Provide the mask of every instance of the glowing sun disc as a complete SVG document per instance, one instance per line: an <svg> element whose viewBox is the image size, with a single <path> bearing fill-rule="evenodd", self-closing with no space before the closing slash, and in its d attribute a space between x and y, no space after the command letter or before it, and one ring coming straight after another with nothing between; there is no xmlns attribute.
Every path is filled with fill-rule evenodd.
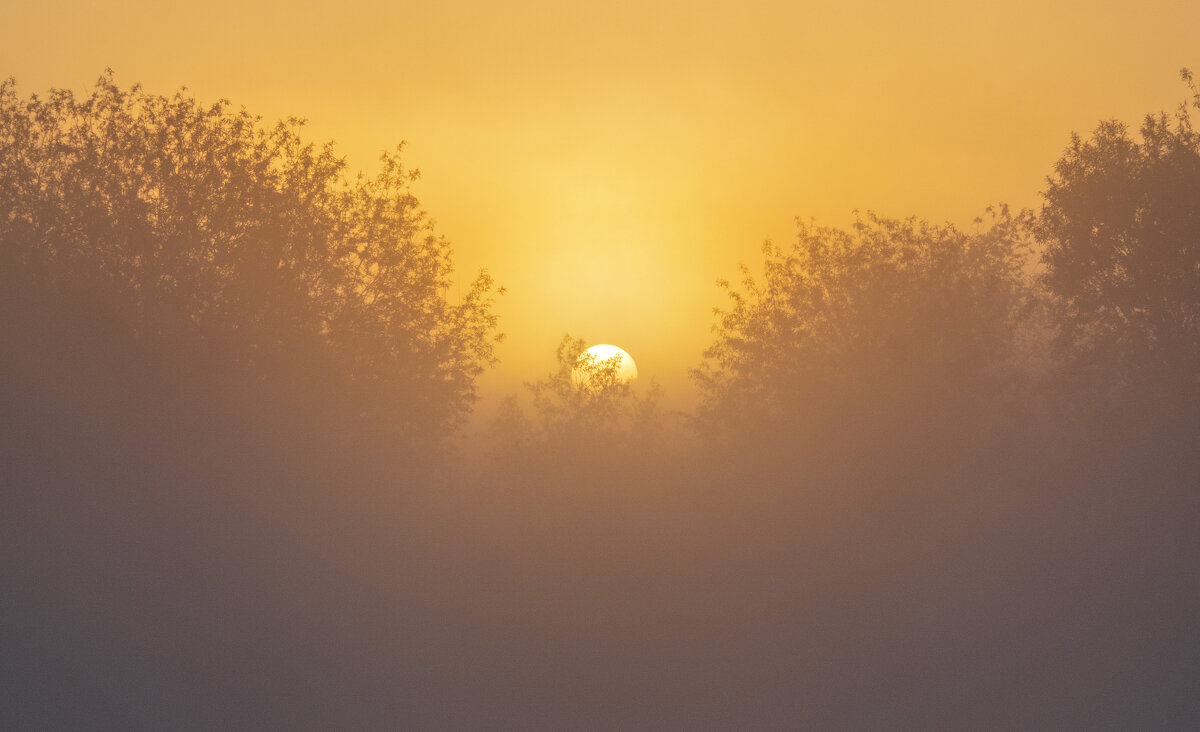
<svg viewBox="0 0 1200 732"><path fill-rule="evenodd" d="M612 359L618 359L616 375L620 382L627 383L636 379L638 375L636 364L630 355L622 349L616 346L605 344L598 344L587 349L580 356L581 361L588 356L592 357L596 363L602 364Z"/></svg>

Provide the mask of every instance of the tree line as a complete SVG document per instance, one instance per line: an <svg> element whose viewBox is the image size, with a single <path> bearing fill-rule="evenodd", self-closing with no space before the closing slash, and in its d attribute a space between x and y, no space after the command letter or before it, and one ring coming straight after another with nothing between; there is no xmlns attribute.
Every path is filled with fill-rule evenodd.
<svg viewBox="0 0 1200 732"><path fill-rule="evenodd" d="M352 177L332 147L304 142L296 118L272 126L224 101L205 106L183 91L169 97L118 87L109 71L84 98L62 89L21 99L12 80L0 84L0 248L7 328L13 333L52 332L86 313L79 333L101 353L126 348L168 360L172 369L324 391L345 419L384 427L393 439L439 443L461 425L475 398L475 378L495 361L500 332L493 300L502 290L482 271L454 301L451 245L433 229L410 187L418 173L403 166L399 150L384 155L378 175ZM1015 212L998 205L968 228L862 213L846 231L799 220L792 245L765 244L760 272L744 269L741 283L722 282L728 304L716 311L713 340L693 376L702 400L690 423L712 443L784 440L832 425L959 425L972 415L1020 417L1051 393L1063 409L1109 410L1167 422L1195 438L1200 402L1200 137L1191 124L1200 94L1185 70L1190 98L1173 113L1148 115L1136 134L1119 121L1104 122L1087 138L1075 134L1047 179L1040 210ZM571 373L583 343L568 338L559 346L557 372L532 387L535 414L532 422L510 401L501 410L502 431L539 449L570 434L589 436L648 428L657 418L654 398L614 383L603 389L572 389Z"/></svg>

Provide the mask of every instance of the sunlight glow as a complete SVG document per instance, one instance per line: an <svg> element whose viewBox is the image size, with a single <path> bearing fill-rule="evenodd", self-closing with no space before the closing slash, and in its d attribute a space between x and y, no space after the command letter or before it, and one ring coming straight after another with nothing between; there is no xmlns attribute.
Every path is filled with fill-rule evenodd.
<svg viewBox="0 0 1200 732"><path fill-rule="evenodd" d="M636 364L630 355L622 349L616 346L605 344L598 344L587 349L580 357L581 361L590 356L598 364L605 364L613 359L617 359L617 369L616 374L618 382L629 383L636 379L638 375Z"/></svg>

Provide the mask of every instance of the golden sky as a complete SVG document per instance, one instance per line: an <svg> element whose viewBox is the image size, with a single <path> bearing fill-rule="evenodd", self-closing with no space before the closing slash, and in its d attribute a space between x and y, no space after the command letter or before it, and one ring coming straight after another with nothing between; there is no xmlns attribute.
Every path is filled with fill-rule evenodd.
<svg viewBox="0 0 1200 732"><path fill-rule="evenodd" d="M1174 107L1185 95L1177 69L1200 66L1200 2L1010 2L993 6L952 0L893 2L506 2L211 2L183 7L159 1L30 3L4 0L0 37L0 76L16 76L23 94L59 86L84 90L109 66L123 87L137 82L166 94L185 84L204 102L226 97L271 120L290 115L306 117L314 140L334 139L352 167L371 169L379 152L407 139L406 162L424 172L416 193L453 243L462 275L487 266L510 291L502 302L503 364L482 382L489 392L511 391L551 370L555 345L565 332L631 351L642 374L665 385L670 403L687 403L691 392L686 376L710 338L711 308L723 302L713 280L736 277L739 261L755 265L762 240L790 241L796 216L845 225L856 208L966 223L992 202L1031 206L1071 130L1089 131L1101 117L1136 122L1148 111Z"/></svg>

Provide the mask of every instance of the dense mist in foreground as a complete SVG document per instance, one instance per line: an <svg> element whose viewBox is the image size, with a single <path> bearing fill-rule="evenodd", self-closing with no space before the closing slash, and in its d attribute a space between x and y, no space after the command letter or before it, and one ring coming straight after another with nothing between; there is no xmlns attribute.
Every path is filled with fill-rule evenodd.
<svg viewBox="0 0 1200 732"><path fill-rule="evenodd" d="M394 155L377 179L349 178L331 151L302 143L294 124L268 128L242 112L119 88L105 76L90 97L19 98L12 83L0 87L0 609L0 727L7 729L561 728L1188 729L1200 723L1200 149L1188 111L1148 117L1137 136L1115 122L1073 140L1049 178L1041 212L991 211L968 229L865 215L846 232L801 222L794 244L765 246L762 264L726 287L711 346L694 373L702 404L689 416L663 413L653 385L621 383L612 363L578 363L585 342L565 337L540 380L503 406L480 435L461 436L477 376L495 361L494 285L485 274L453 300L449 245L429 227Z"/></svg>

